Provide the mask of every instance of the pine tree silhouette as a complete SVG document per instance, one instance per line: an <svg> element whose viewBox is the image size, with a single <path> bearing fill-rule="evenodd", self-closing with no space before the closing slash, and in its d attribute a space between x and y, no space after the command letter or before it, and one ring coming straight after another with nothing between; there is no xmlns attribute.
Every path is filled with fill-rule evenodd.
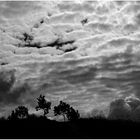
<svg viewBox="0 0 140 140"><path fill-rule="evenodd" d="M11 114L8 118L8 120L12 120L23 119L28 118L28 114L29 116L28 112L28 108L24 106L19 106L14 110L13 110Z"/></svg>
<svg viewBox="0 0 140 140"><path fill-rule="evenodd" d="M45 111L44 112L43 116L44 114L44 116L49 113L49 111L51 108L51 102L47 101L45 98L45 96L41 95L37 98L38 105L36 107L36 111L41 110Z"/></svg>

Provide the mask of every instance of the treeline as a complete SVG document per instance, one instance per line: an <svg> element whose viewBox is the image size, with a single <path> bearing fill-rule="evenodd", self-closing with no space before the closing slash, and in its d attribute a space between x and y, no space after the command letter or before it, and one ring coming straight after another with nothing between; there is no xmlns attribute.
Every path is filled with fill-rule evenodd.
<svg viewBox="0 0 140 140"><path fill-rule="evenodd" d="M57 116L62 115L64 119L64 121L68 120L69 121L78 120L80 117L80 115L77 109L76 111L73 107L66 103L62 101L60 101L58 105L53 107L54 116ZM32 115L34 114L29 114L29 109L25 106L19 106L15 108L8 117L7 120L15 120L30 119L34 117L34 118L38 116ZM44 95L40 95L37 99L37 106L35 107L36 111L42 110L43 112L43 116L39 116L45 118L47 119L47 115L51 109L52 102L51 104L51 102L46 100Z"/></svg>
<svg viewBox="0 0 140 140"><path fill-rule="evenodd" d="M110 120L109 118L98 115L97 117L81 118L79 113L78 110L76 110L71 106L65 102L61 101L60 101L58 105L53 107L51 102L45 99L45 96L41 95L37 98L37 103L35 107L36 111L42 110L43 114L41 115L30 114L29 109L25 106L17 106L11 113L8 117L3 119L1 117L0 126L1 124L0 131L0 138L12 138L16 139L25 138L30 138L34 139L39 138L55 138L53 139L60 138L81 138L79 139L88 138L101 138L99 139L106 138L112 138L110 139L117 138L140 138L139 129L140 131L140 122L135 122L128 120ZM63 116L64 122L59 122L55 120L51 120L47 117L51 110L53 110L54 117L55 116L59 116L59 115Z"/></svg>

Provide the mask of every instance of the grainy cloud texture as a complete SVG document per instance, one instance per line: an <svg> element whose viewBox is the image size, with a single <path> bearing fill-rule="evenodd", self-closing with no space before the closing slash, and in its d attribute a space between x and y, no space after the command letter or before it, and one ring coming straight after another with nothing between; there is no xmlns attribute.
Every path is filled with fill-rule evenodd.
<svg viewBox="0 0 140 140"><path fill-rule="evenodd" d="M114 109L116 105L127 112L121 115L124 116L132 112L133 108L130 104L134 99L125 98L133 95L138 99L140 95L140 67L139 63L140 59L139 52L140 54L140 29L139 25L140 21L140 3L135 1L130 2L116 1L78 1L71 1L4 1L0 1L0 103L2 112L6 112L12 105L25 104L34 107L35 105L35 99L39 94L43 94L55 104L60 100L63 100L71 104L81 112L86 113L97 108L103 111L112 102L110 107L113 113L109 114L111 116L115 113ZM115 101L111 101L117 98L122 98Z"/></svg>

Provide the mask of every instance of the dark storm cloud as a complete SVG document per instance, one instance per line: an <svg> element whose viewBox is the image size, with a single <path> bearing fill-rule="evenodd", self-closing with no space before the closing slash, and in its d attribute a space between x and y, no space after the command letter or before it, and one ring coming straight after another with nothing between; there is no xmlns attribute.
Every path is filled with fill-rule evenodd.
<svg viewBox="0 0 140 140"><path fill-rule="evenodd" d="M21 96L24 92L25 95L26 91L30 92L28 91L30 90L28 85L27 84L23 84L19 86L14 88L14 86L16 79L15 74L15 70L3 70L5 71L1 71L0 74L0 104L4 105L11 104L17 104L21 101L19 100Z"/></svg>
<svg viewBox="0 0 140 140"><path fill-rule="evenodd" d="M15 79L14 71L3 71L1 72L0 73L0 101L1 103L5 103L6 101L6 103L10 101L11 102L15 102L16 101L16 97L14 93L14 96L13 94L11 95L10 91L13 85L14 85Z"/></svg>
<svg viewBox="0 0 140 140"><path fill-rule="evenodd" d="M131 107L123 100L125 99L116 99L116 100L111 102L110 107L110 111L108 117L112 119L130 119L131 111Z"/></svg>
<svg viewBox="0 0 140 140"><path fill-rule="evenodd" d="M15 79L14 72L12 71L3 71L1 72L0 73L0 92L3 93L1 92L6 92L10 91L10 89L13 85L15 81Z"/></svg>
<svg viewBox="0 0 140 140"><path fill-rule="evenodd" d="M134 96L134 95L130 95L132 96L126 97L125 99L119 98L121 99L117 99L111 102L110 105L110 110L108 116L108 118L113 119L122 119L126 120L130 119L136 121L140 121L140 99Z"/></svg>

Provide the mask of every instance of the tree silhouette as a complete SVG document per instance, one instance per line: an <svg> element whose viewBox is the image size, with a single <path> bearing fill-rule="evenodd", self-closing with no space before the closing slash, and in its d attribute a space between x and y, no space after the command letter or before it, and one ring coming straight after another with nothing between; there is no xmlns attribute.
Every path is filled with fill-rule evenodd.
<svg viewBox="0 0 140 140"><path fill-rule="evenodd" d="M55 116L60 115L62 115L64 119L64 122L66 120L66 116L68 112L69 108L70 110L70 105L62 101L60 101L59 105L54 107L54 114Z"/></svg>
<svg viewBox="0 0 140 140"><path fill-rule="evenodd" d="M17 120L18 118L15 113L15 111L12 111L11 115L8 116L8 120Z"/></svg>
<svg viewBox="0 0 140 140"><path fill-rule="evenodd" d="M46 102L45 96L41 95L37 98L38 102L37 100L38 104L36 107L36 111L41 110L45 111L44 112L43 116L44 114L44 116L49 113L49 111L51 108L51 102L47 101Z"/></svg>
<svg viewBox="0 0 140 140"><path fill-rule="evenodd" d="M27 108L24 106L19 106L14 110L13 110L11 114L8 118L10 120L23 119L28 118L28 114L29 116L28 112L28 108Z"/></svg>
<svg viewBox="0 0 140 140"><path fill-rule="evenodd" d="M65 122L66 118L66 116L69 121L76 120L80 118L80 114L79 114L78 110L76 110L68 104L62 101L60 101L59 105L54 107L54 114L55 116L59 115L63 115L64 119Z"/></svg>
<svg viewBox="0 0 140 140"><path fill-rule="evenodd" d="M73 121L74 120L78 120L80 118L80 114L79 114L78 110L76 110L72 107L70 107L67 113L67 116L68 120Z"/></svg>

